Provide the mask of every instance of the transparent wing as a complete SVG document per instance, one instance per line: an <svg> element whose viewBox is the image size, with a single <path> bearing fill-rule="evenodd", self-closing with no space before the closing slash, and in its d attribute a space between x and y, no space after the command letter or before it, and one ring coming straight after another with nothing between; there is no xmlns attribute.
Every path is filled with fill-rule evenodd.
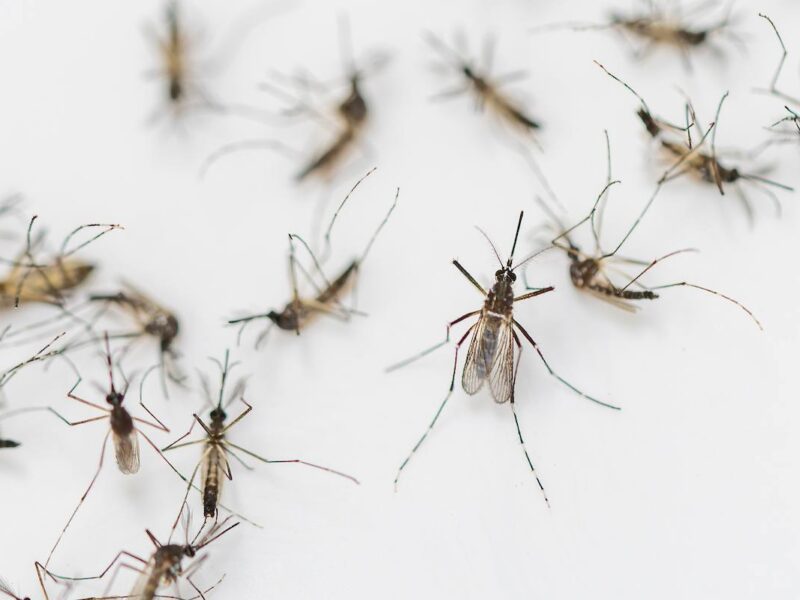
<svg viewBox="0 0 800 600"><path fill-rule="evenodd" d="M489 377L489 383L492 396L495 402L504 403L512 399L514 382L514 346L513 327L510 320L503 320L499 328L494 359Z"/></svg>
<svg viewBox="0 0 800 600"><path fill-rule="evenodd" d="M158 587L158 579L154 573L154 561L152 557L137 579L127 599L128 600L153 600Z"/></svg>
<svg viewBox="0 0 800 600"><path fill-rule="evenodd" d="M482 315L476 325L470 344L462 376L462 387L467 394L475 394L480 390L491 372L494 363L497 347L498 335L502 322L501 318Z"/></svg>
<svg viewBox="0 0 800 600"><path fill-rule="evenodd" d="M116 461L120 470L123 474L133 474L139 471L140 463L140 455L139 450L138 437L134 429L129 435L122 436L114 434L113 439L115 450Z"/></svg>

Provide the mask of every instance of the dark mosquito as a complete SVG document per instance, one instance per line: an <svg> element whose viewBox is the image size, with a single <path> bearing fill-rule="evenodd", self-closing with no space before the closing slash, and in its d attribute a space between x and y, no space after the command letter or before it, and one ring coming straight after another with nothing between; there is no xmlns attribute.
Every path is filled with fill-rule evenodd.
<svg viewBox="0 0 800 600"><path fill-rule="evenodd" d="M687 101L686 108L686 126L682 128L668 123L654 116L643 99L632 87L610 72L601 63L595 63L612 78L634 94L641 104L637 114L651 137L658 142L665 154L674 161L660 179L659 184L690 173L704 182L714 184L722 195L726 194L724 184L741 184L747 182L767 196L774 204L779 216L781 212L780 199L766 186L771 186L788 191L793 191L792 187L774 181L756 173L745 172L736 167L726 166L719 160L716 149L716 137L721 109L728 93L723 95L717 107L715 119L704 132L696 117L693 107ZM753 208L741 185L736 185L735 190L749 220L753 222ZM690 134L693 127L700 133L700 139L695 145ZM686 142L673 134L677 131L686 132ZM705 144L710 139L710 151L704 151Z"/></svg>
<svg viewBox="0 0 800 600"><path fill-rule="evenodd" d="M188 535L188 528L184 544L161 543L149 529L145 531L155 548L148 560L127 551L120 551L103 571L99 575L84 577L70 577L59 575L45 569L45 573L53 579L64 581L84 581L102 579L116 565L106 589L110 589L120 569L125 568L140 573L130 593L124 596L115 595L87 598L81 600L114 600L122 598L129 598L133 600L153 600L157 598L173 598L177 600L194 600L198 598L204 599L206 594L222 580L203 591L193 583L191 578L207 557L206 555L198 557L198 553L214 541L237 526L238 522L228 525L229 518L214 524L204 533L202 527L190 542ZM157 592L165 586L176 584L181 578L186 580L194 590L196 595L191 598L183 599L179 596L166 596ZM121 562L123 558L132 559L136 564ZM185 560L194 560L189 566L184 567Z"/></svg>
<svg viewBox="0 0 800 600"><path fill-rule="evenodd" d="M743 51L745 41L731 29L730 3L725 15L704 26L695 26L689 21L695 18L704 20L706 11L714 8L717 2L699 2L689 10L681 10L680 6L675 6L671 11L658 6L656 2L649 2L649 9L645 12L626 14L615 11L610 14L607 21L602 23L566 23L536 27L532 31L538 31L567 28L578 31L610 29L617 31L626 42L632 47L637 58L642 58L657 48L670 48L678 51L687 70L692 70L692 53L701 48L709 49L718 55L722 55L722 46L716 43L720 38L726 37ZM628 36L633 36L641 41L642 45L636 48Z"/></svg>
<svg viewBox="0 0 800 600"><path fill-rule="evenodd" d="M684 281L653 286L645 286L640 279L659 263L683 253L697 251L693 249L682 249L674 251L647 262L617 254L640 220L641 216L628 231L621 242L610 253L602 250L600 239L602 215L611 187L619 181L611 181L611 163L610 146L606 133L606 145L608 153L608 173L606 185L598 196L588 215L569 228L565 227L559 218L545 203L541 203L559 229L558 235L551 241L552 245L564 252L570 260L569 275L574 287L629 312L636 312L639 307L638 302L645 300L657 300L660 296L656 291L676 287L687 287L715 295L738 306L762 329L761 324L751 311L739 302L726 295L706 287ZM571 233L589 221L594 245L593 253L585 252L572 240ZM636 276L627 274L624 267L641 266ZM625 279L624 283L614 283L617 278Z"/></svg>
<svg viewBox="0 0 800 600"><path fill-rule="evenodd" d="M162 448L163 452L189 446L199 445L202 449L201 457L190 476L184 500L185 504L199 470L201 477L200 487L205 520L218 518L218 506L225 480L232 480L233 476L230 464L231 457L247 468L251 469L238 454L243 454L267 464L300 464L340 476L359 484L358 480L336 470L299 459L267 459L230 441L227 436L230 430L251 412L252 406L244 400L242 381L236 384L227 398L225 389L229 374L235 365L229 363L229 353L226 351L223 363L215 362L220 369L221 376L216 406L210 399L210 393L204 380L207 401L212 407L206 423L195 413L189 430L183 435L167 446ZM246 408L228 423L227 409L238 399ZM196 423L200 426L205 434L204 438L183 442L191 435Z"/></svg>
<svg viewBox="0 0 800 600"><path fill-rule="evenodd" d="M526 339L538 354L548 372L560 382L583 398L612 409L619 410L616 406L610 405L584 393L554 371L550 366L538 345L525 329L513 316L513 304L553 291L552 286L536 289L515 297L513 287L517 277L515 271L547 249L536 251L514 265L514 255L523 216L521 211L508 261L504 264L496 249L484 232L479 230L489 242L500 265L495 274L495 280L488 292L457 260L453 261L454 266L485 297L482 308L467 313L448 323L445 340L414 356L390 367L389 372L412 362L449 343L451 327L474 316L478 318L457 341L450 386L446 396L428 427L399 468L395 480L395 487L403 470L435 425L454 390L459 348L472 335L462 374L462 387L467 394L476 394L487 382L494 401L499 404L510 402L519 439L529 466L548 504L547 497L525 446L516 413L514 391L523 346L518 336L518 332ZM516 362L514 355L516 346L517 352Z"/></svg>
<svg viewBox="0 0 800 600"><path fill-rule="evenodd" d="M12 268L0 282L0 308L16 307L27 302L63 305L66 293L81 285L95 269L93 265L73 257L78 251L100 237L112 230L120 228L120 225L104 224L91 224L81 225L68 234L62 243L60 250L54 257L41 259L33 255L44 240L44 231L33 237L32 230L37 217L35 216L30 220L27 231L25 247L14 260L0 259L0 263L8 265ZM101 232L72 248L68 245L78 233L88 228L104 228Z"/></svg>
<svg viewBox="0 0 800 600"><path fill-rule="evenodd" d="M295 234L289 234L289 268L292 290L292 299L280 310L273 310L263 313L236 318L228 321L229 324L237 324L241 325L240 334L247 325L257 320L268 319L271 323L258 337L257 346L263 341L273 326L286 331L294 331L297 335L317 316L326 315L343 320L347 320L358 311L341 305L341 298L354 287L360 270L377 237L389 219L397 204L399 196L398 188L391 206L359 257L353 260L334 279L328 279L323 272L320 261L301 237ZM372 173L374 168L356 182L340 204L330 222L325 233L326 251L330 249L330 239L333 226L340 212L350 197L364 179ZM314 271L323 285L318 284L309 272L297 259L295 249L295 242L300 243L311 257ZM316 294L310 298L301 297L298 284L298 272L314 287Z"/></svg>
<svg viewBox="0 0 800 600"><path fill-rule="evenodd" d="M314 177L327 181L331 180L355 148L364 144L364 131L369 121L370 105L363 93L363 83L367 77L381 70L388 60L384 54L376 54L361 67L357 67L353 58L352 42L348 23L345 19L340 25L340 38L342 45L342 58L345 65L344 85L338 82L333 85L317 81L306 74L299 76L275 76L282 82L263 82L259 88L289 105L281 112L288 117L308 117L322 124L331 134L331 139L310 157L294 176L298 182ZM299 154L279 141L261 138L234 142L220 148L207 159L201 169L201 174L206 172L212 164L225 155L243 150L260 149L276 150L296 158ZM340 93L337 100L332 101L330 107L319 108L305 98L310 94L326 96L331 94L330 88Z"/></svg>
<svg viewBox="0 0 800 600"><path fill-rule="evenodd" d="M140 397L139 404L154 421L132 416L124 406L124 401L130 384L126 378L123 390L117 390L114 379L114 368L110 346L106 335L105 340L105 361L108 373L109 383L105 398L108 408L77 396L74 392L82 381L80 377L67 394L67 398L101 411L101 415L76 421L70 421L51 408L49 410L69 426L77 426L89 423L107 420L109 427L103 439L98 465L90 482L57 539L49 554L45 564L47 566L60 542L83 503L93 487L103 467L105 452L109 437L112 437L116 462L120 472L124 474L136 474L140 466L140 455L138 438L139 434L172 469L178 472L147 434L141 428L142 424L166 433L170 431L144 404Z"/></svg>

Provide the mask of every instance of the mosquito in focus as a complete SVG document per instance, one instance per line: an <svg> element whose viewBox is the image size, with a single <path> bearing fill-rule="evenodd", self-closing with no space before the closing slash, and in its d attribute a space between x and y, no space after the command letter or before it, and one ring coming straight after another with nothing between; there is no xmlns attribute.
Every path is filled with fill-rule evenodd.
<svg viewBox="0 0 800 600"><path fill-rule="evenodd" d="M695 18L702 20L709 9L713 9L716 2L700 2L688 10L681 10L681 6L673 6L670 11L651 0L647 12L625 14L615 11L610 14L607 21L602 23L579 23L575 22L549 25L533 28L532 32L537 32L558 29L571 29L575 31L604 30L615 30L633 48L635 57L641 59L657 48L673 49L678 51L686 69L692 71L692 54L700 49L706 49L719 56L724 56L722 45L717 42L724 37L744 51L744 39L731 29L730 4L724 16L704 26L696 26L690 22ZM632 36L643 42L640 47L636 48L628 36Z"/></svg>
<svg viewBox="0 0 800 600"><path fill-rule="evenodd" d="M0 259L0 263L11 266L11 270L0 281L0 308L17 307L27 302L48 304L60 306L64 304L65 294L85 282L94 269L94 265L72 257L80 250L105 234L121 227L114 224L91 224L81 225L68 234L63 241L59 252L50 259L38 259L33 255L44 239L44 231L33 237L32 232L37 216L30 220L27 230L25 248L15 260ZM90 228L103 228L101 232L71 248L69 244L78 233Z"/></svg>
<svg viewBox="0 0 800 600"><path fill-rule="evenodd" d="M693 251L696 249L682 249L670 252L651 261L645 261L618 255L619 251L641 220L641 215L626 233L621 242L609 253L602 250L600 238L603 211L612 186L620 182L611 180L611 163L610 144L606 133L608 172L606 185L598 196L588 215L567 229L556 214L544 202L540 202L558 228L559 233L551 242L553 246L563 251L570 260L569 275L574 287L628 312L636 312L640 307L638 303L644 300L657 300L660 296L656 291L676 287L686 287L703 291L721 298L739 307L762 329L761 323L749 309L733 298L706 287L684 281L653 286L645 286L640 279L658 264L674 256ZM593 254L583 251L571 238L571 233L587 222L590 224L594 246ZM624 269L632 266L642 267L637 275L628 275ZM626 280L624 284L615 284L615 278L622 278Z"/></svg>
<svg viewBox="0 0 800 600"><path fill-rule="evenodd" d="M768 186L787 191L793 191L792 187L774 181L756 173L743 172L739 168L723 165L718 158L715 139L721 110L728 93L723 95L717 107L715 119L705 132L700 125L690 102L686 106L686 128L680 128L654 117L644 100L632 87L610 72L601 63L596 63L603 71L633 94L642 105L637 114L651 137L658 142L666 155L674 161L658 182L663 183L686 174L693 175L701 181L715 185L722 196L726 194L724 184L742 184L746 182L767 196L773 203L779 217L781 213L780 200ZM734 188L750 222L754 222L754 211L749 199L739 185ZM668 134L670 130L686 131L687 135L686 142ZM694 144L691 137L691 128L697 129L701 136L699 142ZM710 137L710 152L702 150Z"/></svg>
<svg viewBox="0 0 800 600"><path fill-rule="evenodd" d="M538 354L549 374L581 397L608 408L620 409L586 394L555 372L550 366L538 345L527 331L513 316L513 304L554 291L552 286L532 290L518 296L514 295L513 287L517 277L515 271L549 248L534 252L514 265L514 254L524 213L521 211L508 261L504 264L492 242L483 231L478 229L490 244L500 266L495 275L495 281L488 292L456 259L453 264L485 299L482 308L467 313L448 323L445 340L426 350L388 368L393 371L414 361L449 343L451 327L474 316L478 318L456 342L454 360L450 386L446 396L428 427L399 468L395 480L395 487L402 472L433 428L454 390L458 363L458 352L463 342L472 334L462 374L462 387L467 394L473 395L480 391L487 382L492 397L497 404L510 403L519 439L528 464L543 494L545 501L549 505L546 493L525 446L516 413L514 391L523 346L517 333L524 337ZM517 350L517 356L515 360L515 345Z"/></svg>
<svg viewBox="0 0 800 600"><path fill-rule="evenodd" d="M134 600L153 600L157 598L173 598L177 600L184 600L180 595L173 596L157 593L163 588L170 585L177 585L179 579L185 579L194 590L196 595L186 600L204 599L206 594L223 580L202 591L191 579L208 555L198 557L198 553L223 535L239 525L238 521L229 525L230 517L220 522L213 524L205 533L200 529L193 539L189 540L187 528L185 543L177 544L169 541L163 545L148 528L145 532L155 548L148 560L127 551L120 551L103 571L99 575L84 577L68 577L56 574L45 569L45 573L53 579L72 582L102 579L116 565L106 589L110 589L120 569L125 568L140 573L130 593L124 596L117 595L109 596L105 595L83 600L115 600L123 598ZM120 562L121 558L132 559L136 564ZM187 566L183 567L186 560L194 560ZM173 526L170 541L175 529Z"/></svg>
<svg viewBox="0 0 800 600"><path fill-rule="evenodd" d="M351 476L330 468L298 459L289 459L277 460L265 458L230 441L227 436L230 430L251 412L252 406L243 399L243 381L237 382L226 399L225 389L229 374L236 364L229 364L229 354L226 350L223 364L214 360L221 372L219 391L216 405L211 401L209 391L205 381L206 399L213 409L209 412L208 422L204 422L197 414L193 414L193 421L188 431L166 447L162 448L163 452L189 446L200 445L202 449L202 454L189 479L183 504L187 499L199 470L201 477L200 489L202 498L204 521L218 518L218 507L225 479L231 481L233 477L229 459L233 458L247 469L251 469L237 453L243 454L267 464L300 464L343 477L357 484L358 480ZM228 423L227 409L238 399L246 408ZM195 424L199 424L205 434L204 438L183 442L192 434Z"/></svg>
<svg viewBox="0 0 800 600"><path fill-rule="evenodd" d="M294 331L297 335L318 316L325 315L346 321L359 311L341 305L341 298L354 288L360 270L376 239L388 221L398 202L399 192L398 188L391 206L359 257L353 260L334 279L328 279L323 272L320 260L315 255L307 243L299 235L289 234L289 270L292 288L292 299L279 311L273 310L263 313L240 317L228 321L230 325L240 324L239 337L248 324L258 320L266 319L271 322L259 336L256 343L257 348L263 341L274 325L285 331ZM358 187L374 170L374 168L356 182L340 204L330 222L325 233L326 253L330 248L330 239L333 226L344 205ZM300 243L311 257L313 269L321 281L321 285L317 283L312 275L296 258L295 242ZM300 296L298 282L298 272L316 291L315 297L305 298Z"/></svg>
<svg viewBox="0 0 800 600"><path fill-rule="evenodd" d="M174 471L183 477L162 453L158 447L142 429L140 425L145 425L166 433L170 431L140 399L139 404L154 421L132 416L124 406L124 401L128 390L129 382L125 379L125 388L118 390L114 381L114 366L107 334L105 340L105 360L108 373L109 385L105 398L108 408L77 396L74 392L82 381L80 377L67 394L68 398L102 412L101 415L76 421L70 421L51 408L49 410L68 425L75 426L107 420L109 427L103 439L98 465L90 482L52 548L45 563L47 568L57 547L83 503L93 487L103 467L105 452L109 437L113 440L115 459L120 472L124 474L136 474L140 467L140 455L138 438L139 434Z"/></svg>

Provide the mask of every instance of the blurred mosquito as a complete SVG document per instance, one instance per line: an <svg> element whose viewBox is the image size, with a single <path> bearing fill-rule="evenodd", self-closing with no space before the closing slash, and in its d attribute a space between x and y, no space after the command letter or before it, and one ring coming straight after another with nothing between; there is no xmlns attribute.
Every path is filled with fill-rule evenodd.
<svg viewBox="0 0 800 600"><path fill-rule="evenodd" d="M49 596L45 584L45 580L48 576L42 564L36 561L35 566L36 574L45 600L49 600ZM1 578L0 579L0 593L4 594L15 600L31 600L30 596L21 597L14 593L8 583ZM64 600L68 595L72 586L63 582L57 582L64 588L59 596L60 600Z"/></svg>
<svg viewBox="0 0 800 600"><path fill-rule="evenodd" d="M644 100L632 87L610 72L601 63L595 63L615 80L636 96L642 106L637 113L650 136L658 141L663 151L675 161L667 170L658 182L662 183L677 178L685 174L692 174L700 180L716 185L721 195L725 194L724 183L750 183L756 189L766 195L775 205L777 214L781 214L780 200L768 186L772 186L787 191L793 191L793 188L755 173L746 173L735 167L729 167L722 164L717 155L715 139L721 110L728 93L724 94L718 104L714 120L705 132L700 125L693 108L690 103L686 103L686 126L681 128L654 117ZM734 188L751 224L753 220L753 207L739 184ZM669 130L687 132L687 142L667 135ZM692 143L691 128L697 129L701 136L697 144ZM710 138L710 152L703 151L706 141Z"/></svg>
<svg viewBox="0 0 800 600"><path fill-rule="evenodd" d="M517 81L527 76L527 71L514 71L498 76L491 76L496 40L488 37L483 50L482 64L464 57L462 52L450 47L432 33L425 32L424 39L447 63L447 67L455 70L462 79L458 84L437 94L434 99L447 99L470 93L474 96L477 110L485 109L514 130L530 135L541 127L540 123L528 115L518 102L501 90L501 86ZM460 36L456 38L457 46L465 46L464 38Z"/></svg>
<svg viewBox="0 0 800 600"><path fill-rule="evenodd" d="M221 377L216 406L210 396L210 391L205 380L202 379L206 393L206 400L212 407L207 424L197 414L193 414L193 421L188 431L166 447L162 448L163 452L189 446L202 445L202 456L190 476L183 502L187 499L199 470L201 477L201 491L203 506L204 521L218 518L218 503L222 493L224 480L233 478L229 459L233 458L247 469L251 469L237 453L241 453L267 464L300 464L334 474L359 483L355 478L330 468L298 459L273 460L265 458L230 441L227 436L230 429L242 420L252 410L252 406L245 401L243 395L243 381L237 382L226 399L225 389L229 374L236 364L229 364L229 354L226 350L223 364L213 359L220 369ZM243 411L226 425L227 410L236 399L246 406ZM205 438L182 442L192 434L195 424L199 424L205 434Z"/></svg>
<svg viewBox="0 0 800 600"><path fill-rule="evenodd" d="M25 248L15 260L0 259L0 263L11 266L11 270L0 282L0 308L18 307L22 303L30 302L63 305L65 293L82 284L94 270L93 265L72 257L80 250L107 233L121 226L113 224L91 224L81 225L68 234L63 241L59 252L52 258L45 260L37 259L33 254L44 241L44 231L33 237L32 232L37 216L30 220L27 230ZM101 232L70 249L69 245L78 233L91 228L103 228Z"/></svg>
<svg viewBox="0 0 800 600"><path fill-rule="evenodd" d="M70 577L59 575L45 569L45 573L56 580L76 582L74 581L101 580L116 565L106 589L110 589L120 569L124 568L140 573L130 593L124 596L115 595L111 596L105 595L82 600L114 600L125 598L136 600L153 600L157 598L172 598L176 600L187 600L204 599L206 594L220 583L222 579L203 591L192 581L192 577L208 556L197 557L199 552L226 533L238 526L238 522L228 525L229 518L214 524L204 533L202 527L191 541L188 535L188 517L184 544L161 543L149 529L145 531L155 548L148 560L124 550L119 552L109 564L99 575L84 577ZM176 585L181 578L186 580L197 595L184 599L180 595L172 596L157 593L165 586ZM121 562L123 558L132 559L136 564ZM184 561L193 559L192 563L184 568ZM170 541L175 529L173 526Z"/></svg>
<svg viewBox="0 0 800 600"><path fill-rule="evenodd" d="M553 246L563 251L570 260L569 274L573 285L577 288L628 312L636 312L639 307L636 302L644 300L657 300L660 296L655 291L677 287L689 287L717 296L738 306L762 329L760 322L749 309L733 298L709 288L684 281L653 286L646 286L640 281L643 275L665 260L683 253L697 251L690 248L673 251L651 261L647 261L621 256L617 253L640 222L641 216L627 232L621 242L610 252L602 251L600 240L600 232L603 212L612 186L620 182L611 180L611 161L610 146L606 131L606 140L608 167L607 182L587 216L571 227L565 227L557 215L544 202L540 202L558 228L559 233L551 242ZM595 247L593 253L584 252L570 237L571 233L588 221L590 225ZM624 266L642 266L638 274L633 276L625 273ZM626 283L618 286L614 281L614 276L626 279Z"/></svg>
<svg viewBox="0 0 800 600"><path fill-rule="evenodd" d="M108 419L109 428L103 439L98 465L90 482L52 548L45 563L45 567L49 565L50 560L64 535L95 483L103 466L108 439L112 436L117 466L122 474L136 474L140 466L140 455L138 439L139 434L172 469L182 477L147 434L141 428L142 424L166 433L170 431L144 404L140 397L139 404L154 421L132 416L123 405L130 383L125 378L125 387L121 390L117 389L114 379L114 368L110 346L106 335L105 340L105 360L108 373L109 384L105 400L110 409L77 396L74 392L82 381L80 377L67 394L68 398L102 412L101 415L71 422L53 409L48 409L69 426L76 426Z"/></svg>
<svg viewBox="0 0 800 600"><path fill-rule="evenodd" d="M184 378L174 363L178 355L173 346L179 331L179 322L175 314L126 281L119 292L107 294L94 294L89 297L90 303L104 303L110 306L115 306L127 314L136 323L136 329L130 332L111 334L112 339L131 339L122 354L127 353L134 341L146 338L157 339L159 346L159 368L162 374L162 386L166 392L166 379L181 384Z"/></svg>
<svg viewBox="0 0 800 600"><path fill-rule="evenodd" d="M338 79L334 84L317 81L306 74L295 76L274 75L282 83L264 82L258 87L290 105L282 113L288 117L308 117L321 124L331 132L331 140L310 156L295 175L295 180L299 182L314 176L327 182L332 179L355 148L364 144L364 131L369 120L370 110L362 85L365 79L381 70L388 61L388 56L381 54L374 55L359 68L355 63L348 20L340 21L340 35L342 58L345 66L344 89L338 100L332 101L330 108L319 108L305 98L312 92L317 95L329 95L331 89L339 90L342 86ZM228 154L244 150L261 149L276 150L293 158L301 155L277 140L261 138L234 142L221 147L208 158L201 169L201 174L205 173L217 160Z"/></svg>
<svg viewBox="0 0 800 600"><path fill-rule="evenodd" d="M388 221L398 202L399 192L398 188L391 206L359 257L351 261L341 273L330 281L325 275L320 261L302 238L295 234L289 234L289 270L292 289L292 298L281 311L272 310L262 313L232 319L227 323L240 325L240 338L245 327L250 323L257 320L268 319L271 323L258 337L256 347L261 344L273 326L286 331L293 331L298 335L316 316L325 315L347 321L357 310L343 306L339 300L355 286L359 271L379 234ZM330 248L330 239L333 226L345 204L364 179L372 173L374 168L356 182L340 204L330 222L325 233L326 253ZM313 272L317 274L322 283L321 287L296 258L294 241L300 242L311 258L313 265ZM300 296L298 282L298 271L315 290L316 294L313 298L304 298Z"/></svg>
<svg viewBox="0 0 800 600"><path fill-rule="evenodd" d="M725 15L716 21L704 26L698 26L692 23L693 19L703 20L709 12L721 4L712 0L700 2L687 10L683 10L677 3L673 3L670 10L654 1L648 1L649 9L645 12L626 14L614 11L609 16L608 21L601 23L583 23L575 22L555 24L532 28L532 32L537 32L558 29L571 29L577 31L614 29L633 49L634 45L627 36L632 36L642 41L644 45L634 49L634 55L638 58L643 58L656 48L671 48L678 51L687 70L692 71L691 54L700 48L705 48L722 57L722 47L716 43L723 35L744 51L744 40L731 29L731 13L732 3L729 3Z"/></svg>
<svg viewBox="0 0 800 600"><path fill-rule="evenodd" d="M472 317L478 318L456 342L454 361L449 390L428 427L399 468L395 480L395 487L404 468L432 430L454 390L459 348L472 335L462 374L462 387L467 394L476 394L487 382L494 401L499 404L510 402L518 436L529 466L548 504L547 497L525 446L516 413L514 391L523 346L518 336L518 332L526 339L538 354L549 374L581 397L608 408L619 410L616 406L608 404L586 394L555 372L550 366L538 345L527 331L513 316L513 304L553 291L552 286L532 290L518 296L514 295L513 286L516 280L516 270L549 248L538 250L514 265L514 254L524 213L521 211L508 261L504 264L494 245L485 233L478 229L489 242L500 266L495 275L495 281L488 292L457 260L453 261L454 266L485 298L483 307L465 314L448 323L445 340L387 369L393 371L414 361L449 343L451 327ZM515 360L515 345L517 349L517 356Z"/></svg>

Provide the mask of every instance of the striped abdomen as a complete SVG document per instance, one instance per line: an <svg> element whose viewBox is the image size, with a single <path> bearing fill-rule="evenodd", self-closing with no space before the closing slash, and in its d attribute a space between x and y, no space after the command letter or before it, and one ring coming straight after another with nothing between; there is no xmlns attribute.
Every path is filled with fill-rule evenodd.
<svg viewBox="0 0 800 600"><path fill-rule="evenodd" d="M624 290L613 287L595 284L585 286L591 290L607 296L630 300L637 300L646 299L651 300L660 297L655 293L648 290Z"/></svg>

